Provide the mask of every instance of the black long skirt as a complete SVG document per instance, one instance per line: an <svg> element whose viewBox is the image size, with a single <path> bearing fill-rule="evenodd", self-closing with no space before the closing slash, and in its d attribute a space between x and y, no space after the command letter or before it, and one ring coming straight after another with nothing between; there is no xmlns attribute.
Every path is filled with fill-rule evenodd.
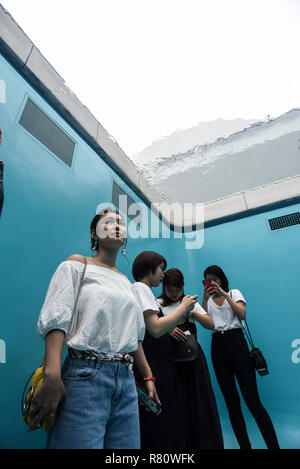
<svg viewBox="0 0 300 469"><path fill-rule="evenodd" d="M184 449L183 423L182 423L178 390L179 386L176 369L173 359L169 333L157 339L153 338L146 332L145 338L143 342L144 352L153 374L156 379L155 383L158 395L162 405L162 410L161 414L157 416L150 412L146 411L144 407L139 406L140 416L140 424L141 448L147 450L157 449L172 450ZM139 381L140 377L136 369L134 369L135 379Z"/></svg>
<svg viewBox="0 0 300 469"><path fill-rule="evenodd" d="M180 393L180 407L183 424L184 444L185 449L224 449L223 437L215 398L206 359L203 350L198 343L198 356L194 361L176 362L176 372Z"/></svg>

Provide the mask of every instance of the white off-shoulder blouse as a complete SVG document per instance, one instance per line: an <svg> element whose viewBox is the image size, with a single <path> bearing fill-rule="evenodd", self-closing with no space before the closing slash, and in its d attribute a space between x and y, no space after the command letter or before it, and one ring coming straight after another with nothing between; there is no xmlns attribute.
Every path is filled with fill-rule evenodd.
<svg viewBox="0 0 300 469"><path fill-rule="evenodd" d="M128 353L138 350L138 342L143 340L145 332L145 325L143 316L138 303L132 290L132 285L126 277L108 268L100 266L87 264L86 270L77 305L77 324L71 337L67 338L66 345L77 350L92 350L115 353ZM55 329L63 330L67 335L70 325L72 313L84 266L80 261L64 261L58 267L51 280L43 306L39 316L37 328L40 335L44 338L49 331Z"/></svg>

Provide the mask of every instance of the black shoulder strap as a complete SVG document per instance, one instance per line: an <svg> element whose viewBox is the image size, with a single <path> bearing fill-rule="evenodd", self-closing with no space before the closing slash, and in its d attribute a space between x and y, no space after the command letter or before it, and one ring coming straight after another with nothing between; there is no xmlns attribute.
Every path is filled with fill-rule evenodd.
<svg viewBox="0 0 300 469"><path fill-rule="evenodd" d="M248 325L246 319L244 320L246 324L247 330L246 329L241 319L239 318L238 318L242 326L244 332L248 340L251 347L254 348L254 344L252 338ZM232 299L232 295L231 290L229 292ZM247 332L248 330L248 334Z"/></svg>
<svg viewBox="0 0 300 469"><path fill-rule="evenodd" d="M164 314L160 306L159 307L159 311L157 315L159 318L162 317L164 317Z"/></svg>

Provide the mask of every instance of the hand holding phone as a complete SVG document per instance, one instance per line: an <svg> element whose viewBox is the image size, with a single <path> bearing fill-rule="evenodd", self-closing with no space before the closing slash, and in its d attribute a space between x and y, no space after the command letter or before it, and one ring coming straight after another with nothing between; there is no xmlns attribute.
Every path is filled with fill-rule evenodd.
<svg viewBox="0 0 300 469"><path fill-rule="evenodd" d="M203 280L202 282L209 295L213 295L215 292L214 286L212 285L210 280Z"/></svg>
<svg viewBox="0 0 300 469"><path fill-rule="evenodd" d="M181 305L183 305L185 309L185 313L189 313L193 310L198 298L198 295L192 295L194 296L189 295L185 295L187 296L184 296L181 302Z"/></svg>
<svg viewBox="0 0 300 469"><path fill-rule="evenodd" d="M140 384L136 383L136 386L139 400L149 409L156 415L160 412L161 408L161 405L156 402L155 400L151 399L149 401L149 397L148 395Z"/></svg>

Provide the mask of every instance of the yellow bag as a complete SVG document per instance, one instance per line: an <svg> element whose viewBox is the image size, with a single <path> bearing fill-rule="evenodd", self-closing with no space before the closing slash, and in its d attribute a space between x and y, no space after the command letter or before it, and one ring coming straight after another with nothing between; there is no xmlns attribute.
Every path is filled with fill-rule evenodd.
<svg viewBox="0 0 300 469"><path fill-rule="evenodd" d="M30 377L25 386L22 398L22 412L23 420L30 426L33 420L33 417L30 417L29 414L32 409L32 401L34 397L37 390L42 383L44 376L44 369L45 359L43 357L42 366L36 369L35 371ZM35 428L45 428L47 423L47 415L45 415L41 421L40 425Z"/></svg>

